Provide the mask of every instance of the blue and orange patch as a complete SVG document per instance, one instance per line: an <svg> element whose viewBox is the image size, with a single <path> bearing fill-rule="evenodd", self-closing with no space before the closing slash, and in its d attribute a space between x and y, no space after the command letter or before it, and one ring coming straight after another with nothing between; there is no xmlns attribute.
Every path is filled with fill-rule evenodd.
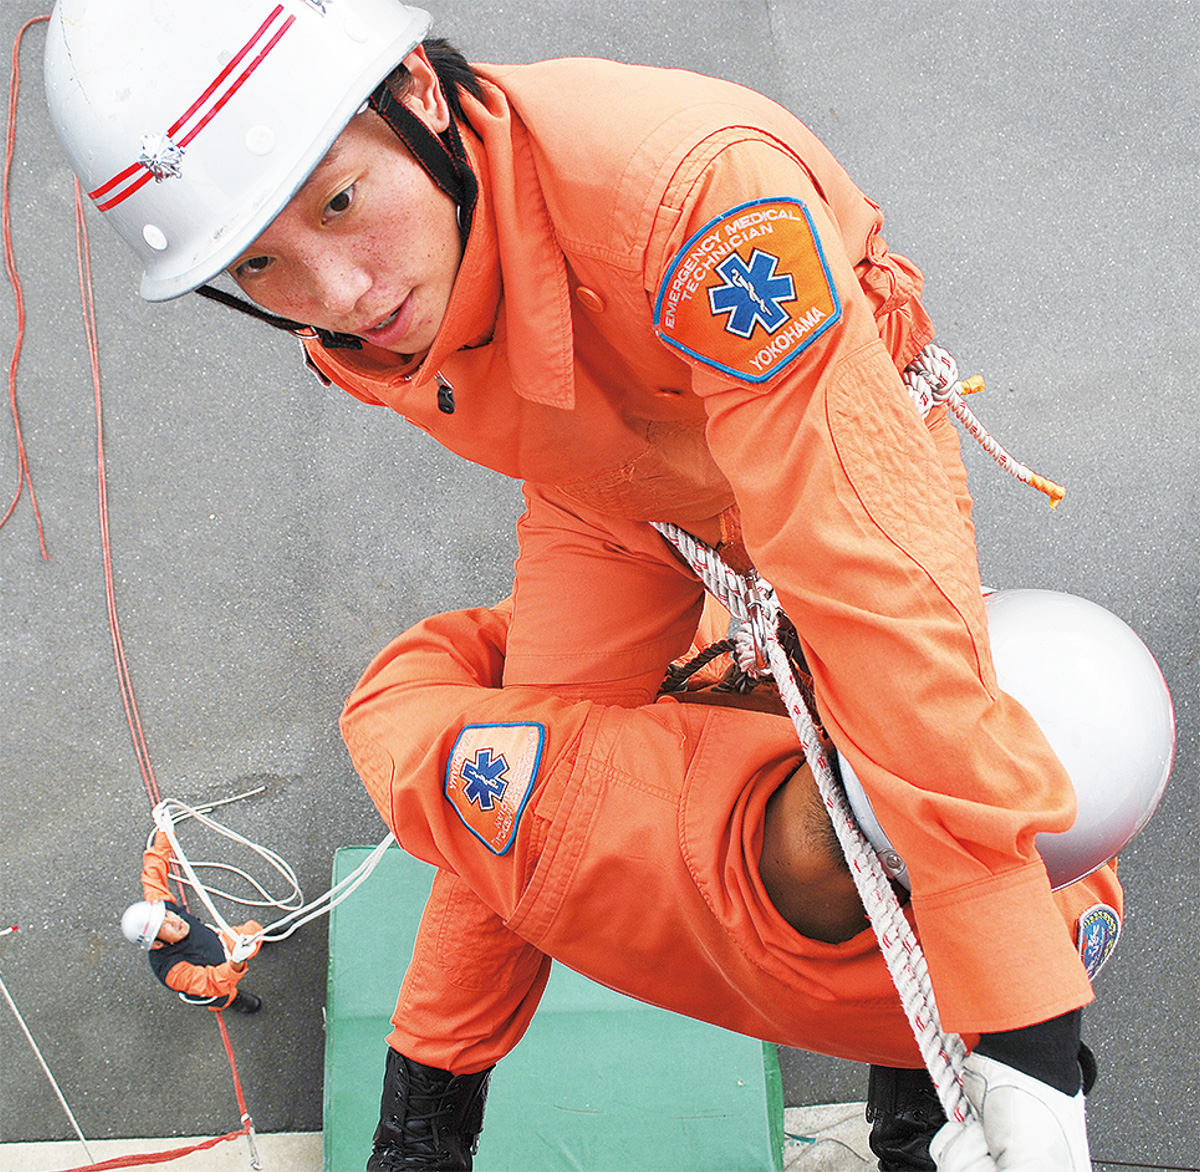
<svg viewBox="0 0 1200 1172"><path fill-rule="evenodd" d="M1089 978L1093 979L1115 950L1121 931L1121 920L1115 908L1103 903L1094 905L1082 914L1078 922L1077 947Z"/></svg>
<svg viewBox="0 0 1200 1172"><path fill-rule="evenodd" d="M538 723L501 723L465 726L457 738L448 763L443 793L465 826L494 854L503 855L513 844L522 814L533 791L544 743L545 728Z"/></svg>
<svg viewBox="0 0 1200 1172"><path fill-rule="evenodd" d="M842 307L808 209L795 198L767 198L739 205L710 221L687 241L667 269L656 297L654 327L663 341L700 362L749 383L766 383L840 319Z"/></svg>

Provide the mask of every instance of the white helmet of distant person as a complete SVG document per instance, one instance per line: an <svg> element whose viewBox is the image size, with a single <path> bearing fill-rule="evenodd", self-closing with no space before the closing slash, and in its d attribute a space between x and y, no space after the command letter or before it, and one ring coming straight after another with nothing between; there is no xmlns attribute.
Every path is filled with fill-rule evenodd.
<svg viewBox="0 0 1200 1172"><path fill-rule="evenodd" d="M165 902L160 900L151 902L142 900L131 904L122 915L121 924L122 933L128 941L148 951L152 948L164 921L166 913Z"/></svg>
<svg viewBox="0 0 1200 1172"><path fill-rule="evenodd" d="M1035 841L1055 890L1091 874L1122 851L1147 824L1165 791L1174 757L1175 725L1171 695L1154 657L1130 627L1106 609L1077 596L1048 590L1014 589L990 593L985 599L993 658L1000 689L1020 702L1036 721L1075 785L1078 813L1070 830L1039 834ZM907 868L878 822L866 794L848 762L839 754L841 773L853 813L890 874L908 887Z"/></svg>
<svg viewBox="0 0 1200 1172"><path fill-rule="evenodd" d="M387 0L58 0L51 16L45 48L45 84L53 124L85 192L143 262L142 297L155 302L185 294L219 273L252 243L290 200L373 90L423 40L431 21L426 11Z"/></svg>

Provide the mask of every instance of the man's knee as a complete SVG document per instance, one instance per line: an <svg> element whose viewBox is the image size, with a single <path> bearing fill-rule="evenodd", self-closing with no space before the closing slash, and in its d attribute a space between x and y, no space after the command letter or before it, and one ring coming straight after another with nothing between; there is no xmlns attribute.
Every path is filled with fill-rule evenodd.
<svg viewBox="0 0 1200 1172"><path fill-rule="evenodd" d="M846 941L868 925L865 913L833 828L807 765L803 765L771 796L766 811L760 875L772 903L788 923L805 937L831 943Z"/></svg>

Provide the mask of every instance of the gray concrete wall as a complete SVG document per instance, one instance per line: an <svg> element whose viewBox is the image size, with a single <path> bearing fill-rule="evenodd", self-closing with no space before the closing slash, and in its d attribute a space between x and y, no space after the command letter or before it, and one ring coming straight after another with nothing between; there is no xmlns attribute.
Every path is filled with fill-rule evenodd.
<svg viewBox="0 0 1200 1172"><path fill-rule="evenodd" d="M1123 859L1129 908L1124 941L1099 981L1085 1029L1103 1064L1092 1107L1094 1157L1135 1167L1200 1165L1196 1007L1198 568L1197 290L1191 257L1199 159L1197 79L1200 30L1185 0L1064 4L708 0L594 6L559 0L431 1L438 28L478 61L592 53L719 74L764 90L806 119L888 214L888 242L921 263L941 342L989 382L977 412L1016 456L1069 488L1058 512L969 451L985 581L1083 593L1131 622L1158 656L1175 694L1180 736L1175 778L1156 820ZM384 830L352 773L334 724L342 698L376 648L425 613L500 597L511 579L517 487L449 456L399 419L322 387L300 367L294 342L193 298L153 307L138 300L134 262L91 211L113 556L121 632L159 787L190 802L266 787L225 820L285 855L312 896L326 888L334 848L379 839ZM0 532L0 918L22 928L0 943L0 973L28 1020L87 1136L199 1133L237 1124L224 1056L209 1014L186 1011L156 985L115 930L115 915L134 897L149 807L121 706L108 631L97 521L94 412L79 308L70 178L41 106L41 27L28 35L12 184L13 240L30 314L17 394L51 558L42 561L27 498ZM250 986L269 1003L261 1017L229 1021L255 1121L263 1131L320 1127L324 930L317 924L256 962ZM69 1127L9 1014L0 1012L0 1140L66 1137ZM786 1054L789 1103L860 1098L866 1089L862 1067ZM0 0L0 46L45 5ZM17 480L11 423L0 423L1 510ZM7 351L16 330L13 301L0 299L0 346Z"/></svg>

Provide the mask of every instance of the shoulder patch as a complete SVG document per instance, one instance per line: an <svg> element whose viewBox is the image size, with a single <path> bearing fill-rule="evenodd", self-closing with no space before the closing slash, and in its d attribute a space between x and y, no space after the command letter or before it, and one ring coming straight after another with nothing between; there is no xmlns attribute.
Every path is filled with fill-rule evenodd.
<svg viewBox="0 0 1200 1172"><path fill-rule="evenodd" d="M808 209L796 198L768 198L742 204L713 219L689 239L669 265L655 301L654 328L663 341L704 364L750 383L766 382L800 354L841 317L841 305Z"/></svg>
<svg viewBox="0 0 1200 1172"><path fill-rule="evenodd" d="M514 840L521 816L532 792L541 758L545 732L544 726L537 723L502 723L466 726L460 733L450 756L444 784L444 795L466 827L494 854L504 855Z"/></svg>
<svg viewBox="0 0 1200 1172"><path fill-rule="evenodd" d="M1077 946L1089 978L1093 979L1113 953L1121 932L1121 919L1113 907L1103 903L1094 905L1081 915L1078 923Z"/></svg>

